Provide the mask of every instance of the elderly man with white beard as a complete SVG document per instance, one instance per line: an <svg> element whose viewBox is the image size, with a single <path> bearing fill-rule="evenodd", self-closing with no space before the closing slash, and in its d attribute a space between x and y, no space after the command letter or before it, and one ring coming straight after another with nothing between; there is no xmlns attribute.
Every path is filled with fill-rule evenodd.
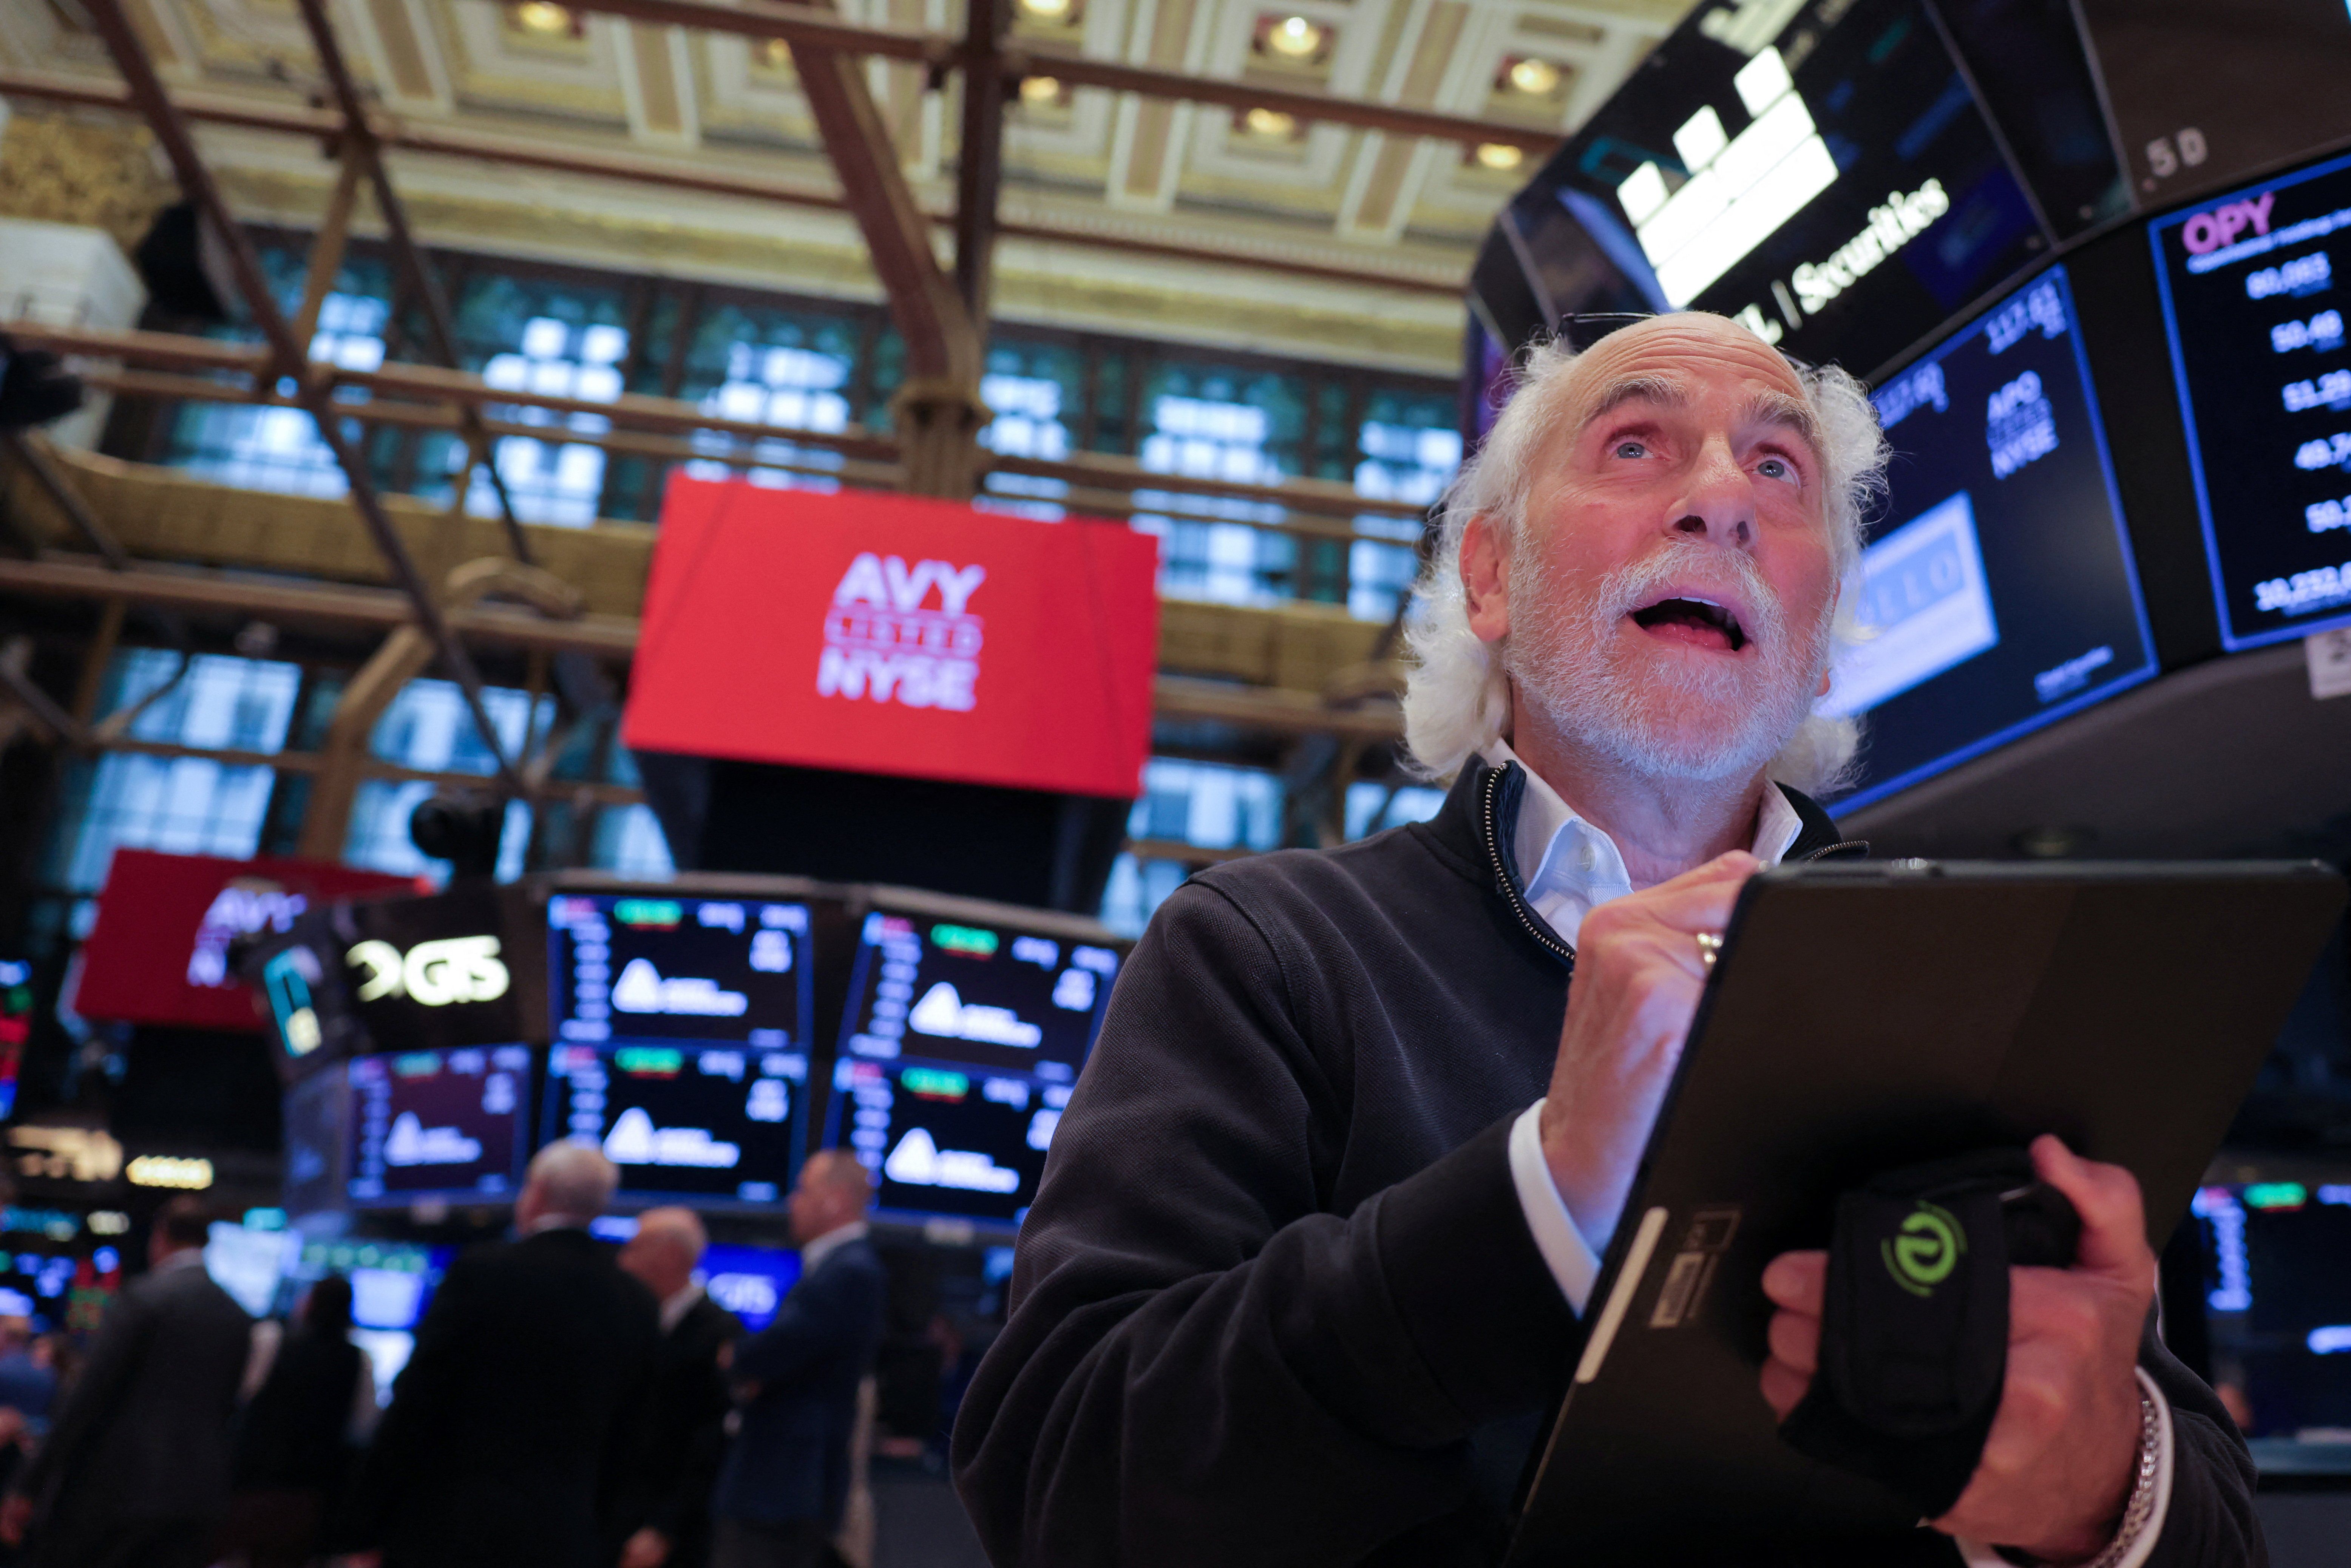
<svg viewBox="0 0 2351 1568"><path fill-rule="evenodd" d="M1204 872L1163 904L1122 977L1020 1236L1009 1321L975 1377L954 1437L957 1485L996 1564L1471 1564L1495 1562L1528 1453L1581 1348L1585 1304L1695 1011L1705 971L1700 938L1721 932L1742 881L1764 864L1855 852L1812 799L1851 761L1854 728L1811 715L1827 684L1836 605L1885 453L1865 392L1843 371L1800 367L1726 319L1685 312L1624 328L1579 355L1555 344L1533 351L1487 444L1454 488L1415 622L1405 731L1419 766L1454 783L1435 818L1330 852L1283 851ZM2133 1178L2041 1139L2033 1160L2085 1219L2074 1269L2014 1270L2007 1385L1978 1468L1951 1511L1873 1563L2096 1563L2103 1568L2196 1568L2263 1561L2244 1448L2216 1398L2158 1343L2151 1328L2155 1272ZM1762 1284L1777 1309L1757 1397L1785 1416L1808 1389L1819 1340L1825 1260L1817 1252L1775 1260ZM1754 1563L1808 1561L1759 1542Z"/></svg>

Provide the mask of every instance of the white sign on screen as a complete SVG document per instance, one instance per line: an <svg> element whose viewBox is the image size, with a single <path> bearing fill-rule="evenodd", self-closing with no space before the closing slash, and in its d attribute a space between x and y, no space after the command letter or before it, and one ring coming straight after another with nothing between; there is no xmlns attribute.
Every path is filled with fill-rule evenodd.
<svg viewBox="0 0 2351 1568"><path fill-rule="evenodd" d="M1846 588L1845 601L1853 605L1855 631L1851 645L1839 651L1831 692L1816 705L1816 711L1834 717L1863 712L1997 645L1999 639L1969 496L1963 490L1867 548Z"/></svg>

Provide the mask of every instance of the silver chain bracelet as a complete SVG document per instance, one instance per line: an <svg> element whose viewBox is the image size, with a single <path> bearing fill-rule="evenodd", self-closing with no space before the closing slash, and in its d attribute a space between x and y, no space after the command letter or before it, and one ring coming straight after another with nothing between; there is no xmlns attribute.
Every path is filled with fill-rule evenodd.
<svg viewBox="0 0 2351 1568"><path fill-rule="evenodd" d="M2147 1527L2157 1500L2156 1482L2161 1461L2161 1419L2153 1398L2143 1385L2140 1389L2141 1433L2133 1486L2113 1542L2084 1568L2114 1568L2133 1550L2142 1531Z"/></svg>

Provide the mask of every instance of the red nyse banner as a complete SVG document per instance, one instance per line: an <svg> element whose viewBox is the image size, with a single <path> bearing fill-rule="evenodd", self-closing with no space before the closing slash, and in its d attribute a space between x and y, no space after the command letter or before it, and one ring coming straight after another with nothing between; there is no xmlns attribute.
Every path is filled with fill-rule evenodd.
<svg viewBox="0 0 2351 1568"><path fill-rule="evenodd" d="M326 862L276 857L239 860L118 849L99 895L98 919L82 948L83 970L74 1006L81 1016L102 1019L235 1030L257 1030L262 1027L247 989L228 969L227 945L237 935L267 929L285 930L302 911L341 897L419 888L416 880Z"/></svg>
<svg viewBox="0 0 2351 1568"><path fill-rule="evenodd" d="M872 492L817 493L673 476L667 487L622 734L640 749L1124 798L1135 796L1148 747L1156 644L1155 539L1118 525L1092 521L1049 523L983 513L965 504Z"/></svg>

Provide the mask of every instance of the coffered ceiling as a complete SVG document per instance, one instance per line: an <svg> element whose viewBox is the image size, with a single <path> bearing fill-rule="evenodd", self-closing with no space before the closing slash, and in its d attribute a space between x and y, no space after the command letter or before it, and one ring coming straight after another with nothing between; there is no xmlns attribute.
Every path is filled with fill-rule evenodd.
<svg viewBox="0 0 2351 1568"><path fill-rule="evenodd" d="M998 250L998 314L1443 371L1456 364L1461 319L1457 286L1491 215L1525 176L1512 149L1478 148L1028 78L1008 109L1001 218L1024 231ZM335 17L364 84L403 120L803 184L812 193L836 189L786 47L760 40L578 14L545 0L335 0ZM1681 0L1015 0L1013 41L1074 48L1093 57L1567 131L1598 106L1687 7ZM445 244L833 294L874 295L852 225L841 214L403 152L395 172L426 237ZM293 105L319 88L309 43L294 0L128 0L172 90ZM316 219L333 179L317 147L279 134L210 125L203 145L240 213L292 224ZM867 68L904 167L934 211L953 205L956 78L935 89L921 66L875 59ZM114 78L74 0L0 0L0 64L13 71ZM1068 244L1085 235L1360 273L1360 285ZM960 36L961 0L841 0L851 21Z"/></svg>

